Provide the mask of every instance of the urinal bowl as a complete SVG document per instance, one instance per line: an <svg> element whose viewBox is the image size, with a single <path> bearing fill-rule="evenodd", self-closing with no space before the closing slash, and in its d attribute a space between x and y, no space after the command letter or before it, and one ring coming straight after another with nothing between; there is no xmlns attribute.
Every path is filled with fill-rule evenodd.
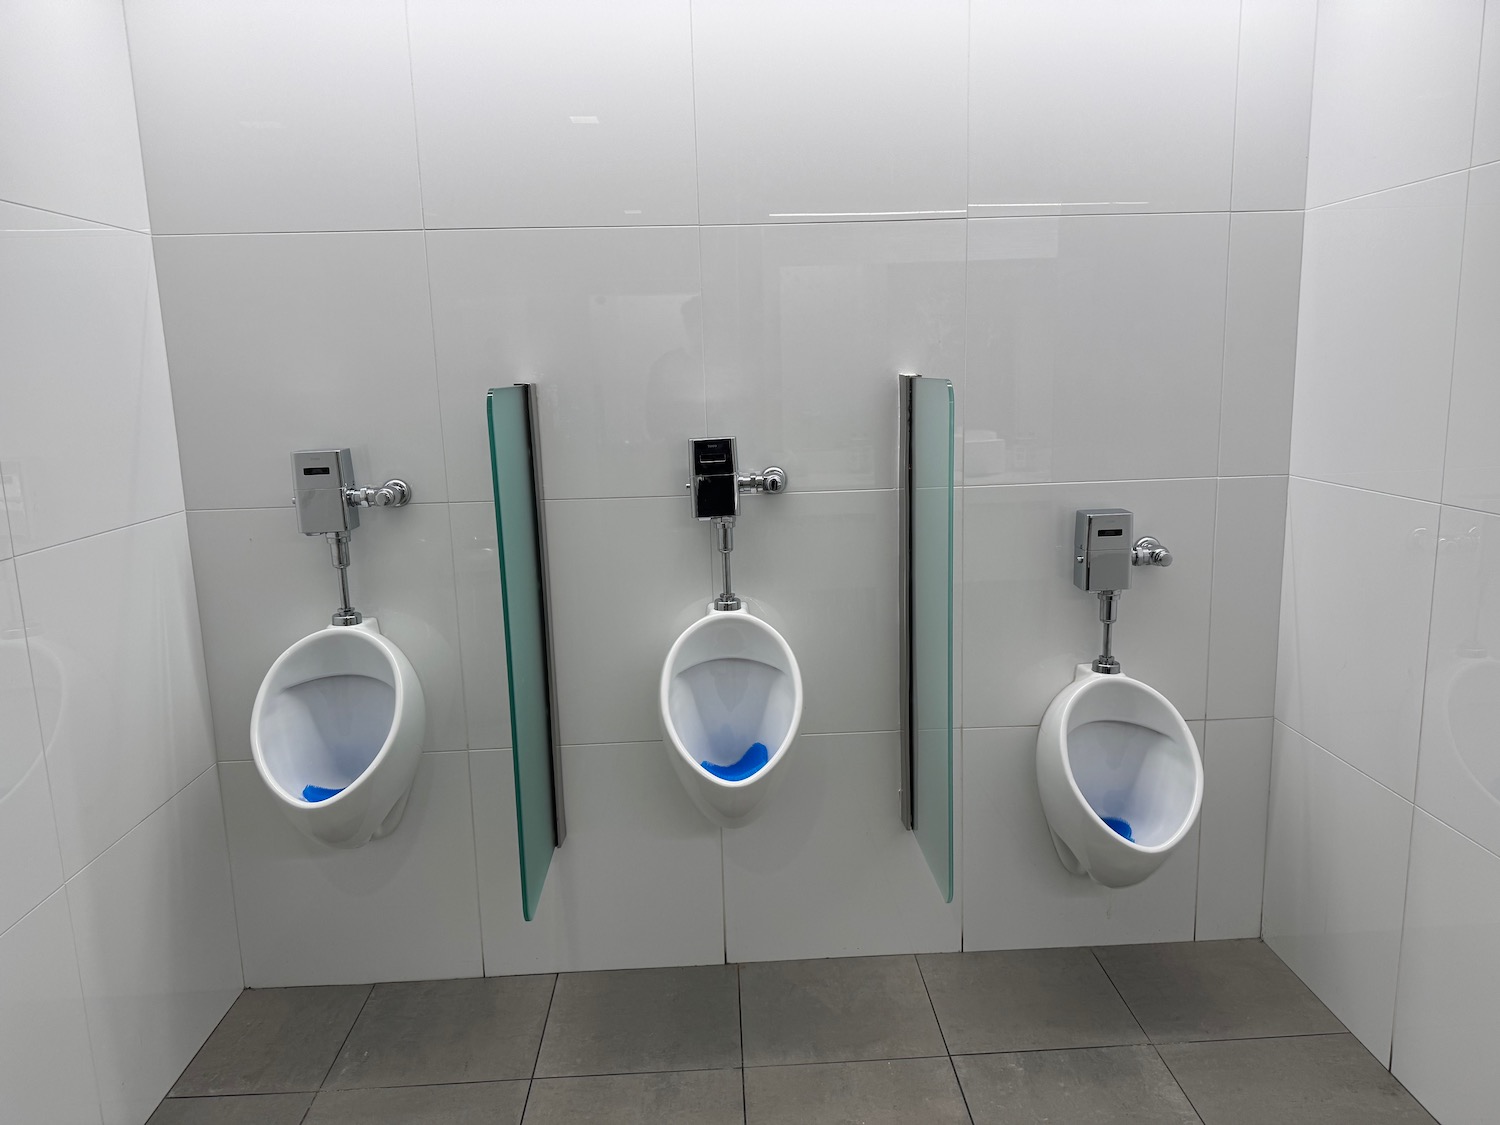
<svg viewBox="0 0 1500 1125"><path fill-rule="evenodd" d="M1054 699L1043 719L1037 742L1037 773L1041 799L1058 856L1069 871L1114 889L1139 883L1161 866L1194 826L1202 804L1203 770L1197 744L1180 714L1157 690L1127 676L1097 674L1088 665L1079 665L1074 682ZM1106 818L1129 831L1131 839L1106 822Z"/></svg>
<svg viewBox="0 0 1500 1125"><path fill-rule="evenodd" d="M289 820L308 837L333 847L353 848L390 833L400 821L420 760L425 722L425 701L420 682L404 653L382 635L374 618L355 626L329 626L296 642L277 659L263 681L252 710L251 739L255 767ZM310 785L339 792L321 801L304 798L304 788Z"/></svg>
<svg viewBox="0 0 1500 1125"><path fill-rule="evenodd" d="M712 610L679 635L664 663L660 681L659 712L665 744L676 773L698 808L712 821L727 828L750 820L779 783L788 752L799 729L804 695L800 671L793 652L777 630L745 610ZM756 742L763 744L769 756L765 765L742 780L726 780L705 769L704 761L725 767L737 761Z"/></svg>

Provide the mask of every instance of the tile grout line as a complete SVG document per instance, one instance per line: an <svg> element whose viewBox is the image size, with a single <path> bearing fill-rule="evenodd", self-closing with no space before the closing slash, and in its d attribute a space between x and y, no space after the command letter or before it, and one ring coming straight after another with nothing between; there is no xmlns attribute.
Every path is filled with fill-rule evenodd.
<svg viewBox="0 0 1500 1125"><path fill-rule="evenodd" d="M545 1040L551 1012L562 973L554 973L553 978L553 984L549 997L547 1009L542 1025L542 1033L539 1038L536 1053L534 1057L531 1075L527 1080L527 1089L522 1108L522 1121L523 1123L529 1103L530 1094L536 1081L540 1058L540 1053Z"/></svg>
<svg viewBox="0 0 1500 1125"><path fill-rule="evenodd" d="M741 1061L740 1065L742 1108L742 1125L748 1125L747 1069L745 1054L745 1040L743 1022L743 996L742 965L737 963L735 967L736 979L737 1015L739 1025ZM721 843L723 833L721 828Z"/></svg>
<svg viewBox="0 0 1500 1125"><path fill-rule="evenodd" d="M348 1044L375 991L379 984L372 983L359 1009L339 1045L314 1094L314 1100L325 1089L329 1078Z"/></svg>
<svg viewBox="0 0 1500 1125"><path fill-rule="evenodd" d="M930 989L922 968L919 955L913 954L912 956L929 1003L930 1009L940 1034L954 1080L964 1104L965 1111L971 1125L974 1125L974 1117L972 1109L968 1103L967 1092L957 1072L953 1052L947 1042L941 1019L936 1011L935 1003L932 999Z"/></svg>

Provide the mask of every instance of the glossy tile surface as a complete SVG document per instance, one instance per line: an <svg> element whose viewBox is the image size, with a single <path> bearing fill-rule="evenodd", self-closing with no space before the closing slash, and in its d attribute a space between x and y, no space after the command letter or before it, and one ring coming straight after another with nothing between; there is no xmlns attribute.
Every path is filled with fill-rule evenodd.
<svg viewBox="0 0 1500 1125"><path fill-rule="evenodd" d="M811 8L786 0L747 5L730 0L693 0L691 7L700 220L706 223L793 222L820 219L923 218L964 213L967 11L961 2L941 0L916 7L838 0Z"/></svg>
<svg viewBox="0 0 1500 1125"><path fill-rule="evenodd" d="M1414 793L1438 515L1436 505L1294 478L1290 485L1277 674L1276 716L1284 723L1409 800ZM1347 662L1350 653L1379 650L1382 659L1352 674ZM1356 543L1383 544L1383 549L1358 552L1359 582L1351 581L1350 546ZM1383 591L1382 611L1378 620L1368 613L1367 590Z"/></svg>
<svg viewBox="0 0 1500 1125"><path fill-rule="evenodd" d="M1266 942L1378 1059L1389 1057L1412 807L1389 791L1278 722L1274 745L1263 924Z"/></svg>
<svg viewBox="0 0 1500 1125"><path fill-rule="evenodd" d="M493 490L485 396L489 388L521 382L537 383L544 486L548 498L685 495L688 437L704 433L703 338L698 231L689 227L631 230L582 229L443 231L427 235L445 452L452 500L491 500Z"/></svg>
<svg viewBox="0 0 1500 1125"><path fill-rule="evenodd" d="M1500 162L1472 170L1469 180L1453 372L1443 497L1446 502L1500 514L1500 453L1492 437L1500 421L1500 381L1494 377L1495 357L1500 354L1500 325L1492 312L1500 301ZM1490 21L1500 26L1500 15Z"/></svg>
<svg viewBox="0 0 1500 1125"><path fill-rule="evenodd" d="M460 665L463 679L463 701L469 744L474 750L510 747L512 739L510 723L506 649L495 508L491 502L449 504L448 509L452 539L454 580L458 615Z"/></svg>
<svg viewBox="0 0 1500 1125"><path fill-rule="evenodd" d="M0 198L134 230L147 229L147 209L123 12L119 4L54 4L44 0L21 0L7 5L0 22L0 158Z"/></svg>
<svg viewBox="0 0 1500 1125"><path fill-rule="evenodd" d="M1209 720L1201 748L1206 776L1201 817L1195 936L1198 940L1259 937L1261 925L1273 724L1270 718Z"/></svg>
<svg viewBox="0 0 1500 1125"><path fill-rule="evenodd" d="M398 1125L410 1121L430 1122L436 1125L519 1125L526 1100L527 1084L517 1081L415 1086L392 1089L349 1090L326 1090L319 1094L302 1125Z"/></svg>
<svg viewBox="0 0 1500 1125"><path fill-rule="evenodd" d="M1500 160L1500 21L1495 18L1494 0L1486 0L1486 17L1484 21L1472 155L1471 160L1474 165Z"/></svg>
<svg viewBox="0 0 1500 1125"><path fill-rule="evenodd" d="M980 0L972 6L971 28L969 201L971 215L1079 213L1121 211L1170 212L1228 210L1235 125L1235 76L1240 5L1214 0L1187 7L1161 0L1121 7L1103 3L1034 4L1019 0ZM1069 137L1068 145L1052 143L1059 136Z"/></svg>
<svg viewBox="0 0 1500 1125"><path fill-rule="evenodd" d="M471 754L471 773L486 972L499 974L722 963L725 949L722 861L719 830L694 807L674 773L661 741L563 748L563 777L568 826L566 845L553 854L535 919L523 921L516 834L514 772L510 752Z"/></svg>
<svg viewBox="0 0 1500 1125"><path fill-rule="evenodd" d="M1305 196L1318 0L1245 0L1240 7L1233 174L1231 205L1237 211L1301 209Z"/></svg>
<svg viewBox="0 0 1500 1125"><path fill-rule="evenodd" d="M147 1121L145 1125L303 1125L307 1111L313 1100L313 1095L304 1093L226 1097L178 1098L164 1100Z"/></svg>
<svg viewBox="0 0 1500 1125"><path fill-rule="evenodd" d="M970 223L966 336L970 341L965 392L964 481L971 484L1019 483L1211 476L1217 472L1220 395L1223 366L1229 216L1169 214L980 220Z"/></svg>
<svg viewBox="0 0 1500 1125"><path fill-rule="evenodd" d="M742 1080L740 1072L728 1069L661 1074L619 1075L562 1079L539 1079L533 1082L526 1103L527 1121L532 1125L572 1125L576 1122L610 1121L622 1125L741 1125L744 1120Z"/></svg>
<svg viewBox="0 0 1500 1125"><path fill-rule="evenodd" d="M746 1121L759 1125L799 1125L810 1120L865 1125L893 1125L918 1120L935 1125L967 1125L969 1117L950 1061L944 1058L917 1058L900 1060L757 1068L745 1071Z"/></svg>
<svg viewBox="0 0 1500 1125"><path fill-rule="evenodd" d="M125 4L141 138L154 229L159 233L390 229L420 227L416 140L404 5L399 0L341 1L312 10L291 0L280 0L222 11L179 0L130 0Z"/></svg>
<svg viewBox="0 0 1500 1125"><path fill-rule="evenodd" d="M1278 615L1282 595L1281 570L1276 564L1283 555L1288 484L1286 476L1221 478L1217 486L1208 666L1207 713L1210 718L1244 718L1268 716L1274 711L1278 644Z"/></svg>
<svg viewBox="0 0 1500 1125"><path fill-rule="evenodd" d="M0 414L0 474L4 475L15 551L30 551L181 510L183 496L150 238L0 202L0 286L9 295L0 307L0 365L6 372L6 410Z"/></svg>
<svg viewBox="0 0 1500 1125"><path fill-rule="evenodd" d="M424 754L399 831L353 851L334 851L308 841L284 817L250 761L220 764L246 981L250 987L342 983L479 975L482 970L466 754Z"/></svg>
<svg viewBox="0 0 1500 1125"><path fill-rule="evenodd" d="M88 1019L105 1125L127 1125L144 1120L236 998L243 984L218 779L211 767L68 883L67 893L75 930L80 975Z"/></svg>
<svg viewBox="0 0 1500 1125"><path fill-rule="evenodd" d="M65 873L72 876L201 773L212 762L213 746L195 592L184 517L178 514L19 557L16 568L27 619L35 687Z"/></svg>
<svg viewBox="0 0 1500 1125"><path fill-rule="evenodd" d="M965 949L976 950L1070 946L1082 939L1100 943L1191 940L1193 934L1199 831L1195 829L1156 873L1135 887L1112 891L1066 871L1058 861L1038 795L1035 767L1036 727L964 730L964 783L961 790L964 832L962 880ZM1201 723L1189 726L1201 738ZM1013 908L1020 901L1029 905L1024 911Z"/></svg>
<svg viewBox="0 0 1500 1125"><path fill-rule="evenodd" d="M777 462L794 474L793 491L895 487L896 464L890 436L896 421L896 373L905 371L962 383L964 367L964 223L957 220L932 222L846 223L702 229L704 345L708 433L734 433L745 469Z"/></svg>
<svg viewBox="0 0 1500 1125"><path fill-rule="evenodd" d="M1464 219L1465 175L1454 175L1308 213L1303 255L1291 469L1297 475L1433 501L1440 497Z"/></svg>
<svg viewBox="0 0 1500 1125"><path fill-rule="evenodd" d="M1081 1125L1200 1125L1200 1120L1169 1071L1152 1048L1130 1046L955 1057L954 1063L974 1125L1006 1125L1013 1121L1066 1121Z"/></svg>
<svg viewBox="0 0 1500 1125"><path fill-rule="evenodd" d="M203 615L203 641L219 759L250 760L250 715L257 692L272 664L292 643L325 627L339 601L339 585L324 540L299 534L294 510L289 507L189 512L188 524ZM354 534L349 575L353 602L410 660L423 688L428 720L422 748L435 751L460 750L467 746L451 536L447 505L415 503L399 510L374 510ZM503 677L494 687L504 692Z"/></svg>
<svg viewBox="0 0 1500 1125"><path fill-rule="evenodd" d="M1402 944L1392 1063L1393 1073L1443 1122L1480 1122L1491 1116L1500 1085L1492 1064L1498 1036L1491 1015L1500 996L1490 960L1500 928L1500 859L1419 810L1413 827L1411 867Z"/></svg>
<svg viewBox="0 0 1500 1125"><path fill-rule="evenodd" d="M283 506L289 504L290 451L350 444L357 482L366 483L398 476L409 483L419 503L447 498L432 352L432 331L422 236L418 232L159 239L156 252L188 509Z"/></svg>
<svg viewBox="0 0 1500 1125"><path fill-rule="evenodd" d="M584 1L538 6L453 5L436 0L407 4L422 173L423 220L428 227L582 226L697 222L692 24L687 0L653 0L621 7Z"/></svg>
<svg viewBox="0 0 1500 1125"><path fill-rule="evenodd" d="M1354 0L1320 3L1308 175L1308 205L1316 206L1454 171L1468 165L1474 114L1484 0L1453 0L1447 4L1414 6L1387 1L1374 6Z"/></svg>

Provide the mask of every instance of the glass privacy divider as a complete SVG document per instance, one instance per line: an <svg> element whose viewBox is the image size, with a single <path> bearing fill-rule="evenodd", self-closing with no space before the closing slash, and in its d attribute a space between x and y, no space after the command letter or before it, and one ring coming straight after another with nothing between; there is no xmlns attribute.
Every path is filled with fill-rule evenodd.
<svg viewBox="0 0 1500 1125"><path fill-rule="evenodd" d="M900 460L898 471L900 502L902 701L902 816L905 826L913 831L946 901L952 902L954 890L952 731L952 626L954 466L954 396L950 381L903 374L900 378Z"/></svg>
<svg viewBox="0 0 1500 1125"><path fill-rule="evenodd" d="M523 912L526 921L534 918L554 848L564 842L565 826L552 649L540 449L537 433L537 399L534 383L489 390L487 404L502 593Z"/></svg>

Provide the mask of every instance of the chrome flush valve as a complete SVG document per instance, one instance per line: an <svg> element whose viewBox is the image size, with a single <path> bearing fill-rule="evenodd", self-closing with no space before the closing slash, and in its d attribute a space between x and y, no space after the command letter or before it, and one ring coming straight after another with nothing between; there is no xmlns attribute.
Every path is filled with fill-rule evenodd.
<svg viewBox="0 0 1500 1125"><path fill-rule="evenodd" d="M687 487L691 494L694 516L701 521L710 521L714 524L716 546L720 554L722 567L722 590L715 600L714 609L735 610L742 608L742 602L732 589L730 560L733 547L733 531L742 493L779 494L787 488L787 475L780 467L770 466L759 472L740 474L737 467L737 443L734 437L694 439L690 442L690 478Z"/></svg>
<svg viewBox="0 0 1500 1125"><path fill-rule="evenodd" d="M1123 509L1080 509L1075 514L1073 583L1080 589L1098 594L1100 606L1099 617L1102 627L1102 650L1091 666L1095 672L1117 675L1122 669L1112 652L1112 630L1118 619L1119 597L1130 586L1132 568L1139 566L1169 567L1174 559L1171 553L1157 538L1146 536L1136 539L1133 533L1133 513Z"/></svg>

